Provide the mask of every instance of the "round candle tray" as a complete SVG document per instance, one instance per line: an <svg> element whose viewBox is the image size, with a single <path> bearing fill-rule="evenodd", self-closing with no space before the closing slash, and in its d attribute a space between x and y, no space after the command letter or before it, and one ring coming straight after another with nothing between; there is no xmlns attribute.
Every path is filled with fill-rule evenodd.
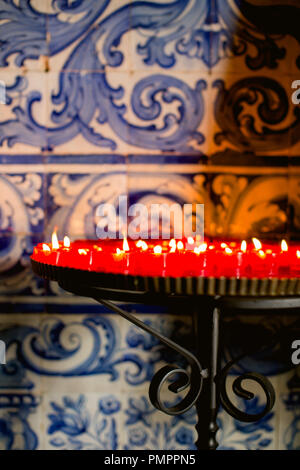
<svg viewBox="0 0 300 470"><path fill-rule="evenodd" d="M31 258L32 269L39 276L45 279L72 286L73 283L90 286L132 291L171 295L182 295L235 296L295 296L300 295L300 278L229 278L221 277L217 278L213 277L175 277L141 276L90 271L52 265L38 262Z"/></svg>

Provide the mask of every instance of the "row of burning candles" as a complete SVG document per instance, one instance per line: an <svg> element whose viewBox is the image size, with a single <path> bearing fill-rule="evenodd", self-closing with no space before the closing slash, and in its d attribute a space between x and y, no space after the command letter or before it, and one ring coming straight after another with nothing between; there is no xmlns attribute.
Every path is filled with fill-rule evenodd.
<svg viewBox="0 0 300 470"><path fill-rule="evenodd" d="M120 240L106 240L100 241L86 240L70 242L70 239L66 236L63 241L58 241L56 231L52 235L52 242L48 244L42 243L36 246L32 257L35 261L58 266L102 272L156 276L174 276L237 277L300 277L300 254L299 245L291 244L289 247L285 239L279 244L270 242L262 244L257 238L253 238L250 242L224 241L215 240L211 242L206 241L201 243L191 237L184 240L172 240L148 241L140 240L136 241L124 239Z"/></svg>

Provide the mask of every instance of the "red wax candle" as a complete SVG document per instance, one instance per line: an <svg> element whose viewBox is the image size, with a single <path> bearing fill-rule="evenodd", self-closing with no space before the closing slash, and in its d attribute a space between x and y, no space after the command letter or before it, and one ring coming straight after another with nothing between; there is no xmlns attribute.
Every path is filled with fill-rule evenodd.
<svg viewBox="0 0 300 470"><path fill-rule="evenodd" d="M264 269L266 272L266 264L264 260L265 254L263 250L262 251L262 246L261 242L257 239L253 237L253 246L248 248L246 256L244 258L244 267L243 272L244 270L245 277L252 278L260 277Z"/></svg>
<svg viewBox="0 0 300 470"><path fill-rule="evenodd" d="M182 277L189 276L251 278L300 277L300 251L294 243L288 247L287 243L283 240L280 247L271 242L262 244L259 240L254 239L248 248L246 242L224 241L216 241L212 244L202 243L199 247L193 239L171 240L132 241L108 240L99 241L89 240L79 240L71 243L67 236L63 242L58 242L55 232L50 244L40 243L34 249L32 259L43 263L78 269L125 274L140 275Z"/></svg>
<svg viewBox="0 0 300 470"><path fill-rule="evenodd" d="M129 264L129 254L121 249L117 248L116 252L112 253L111 263L108 267L108 272L115 273L128 274Z"/></svg>
<svg viewBox="0 0 300 470"><path fill-rule="evenodd" d="M98 272L109 272L109 268L111 267L112 263L112 255L111 251L109 251L105 245L99 246L98 244L94 244L91 249L90 260L90 264L89 269Z"/></svg>
<svg viewBox="0 0 300 470"><path fill-rule="evenodd" d="M149 257L147 257L148 251L150 247L148 243L142 240L137 240L139 241L135 242L134 249L134 261L135 262L130 265L130 274L135 274L142 275L142 274L145 270L145 268L147 264L147 258L149 261Z"/></svg>
<svg viewBox="0 0 300 470"><path fill-rule="evenodd" d="M265 253L262 249L257 251L252 251L246 256L244 268L245 277L251 277L255 278L262 277L268 277L269 268L267 268L268 264L266 258L267 258Z"/></svg>
<svg viewBox="0 0 300 470"><path fill-rule="evenodd" d="M246 276L246 268L245 270L247 263L247 244L245 240L244 239L241 243L240 247L238 250L236 255L237 257L236 278L241 278Z"/></svg>
<svg viewBox="0 0 300 470"><path fill-rule="evenodd" d="M57 263L59 248L56 249L56 248L51 247L51 243L50 245L51 250L50 252L46 251L43 250L44 261L42 262L47 263L52 265L56 265Z"/></svg>
<svg viewBox="0 0 300 470"><path fill-rule="evenodd" d="M287 242L284 240L282 240L281 245L281 250L278 254L277 259L277 267L278 277L282 278L289 277L290 275L290 259Z"/></svg>
<svg viewBox="0 0 300 470"><path fill-rule="evenodd" d="M90 266L90 262L91 252L90 248L74 248L72 251L70 258L71 258L71 263L70 267L83 270L88 270Z"/></svg>
<svg viewBox="0 0 300 470"><path fill-rule="evenodd" d="M165 271L166 276L174 277L183 276L183 272L188 268L189 259L189 255L186 251L185 253L175 252L176 253L171 252L166 254L165 264L166 272Z"/></svg>
<svg viewBox="0 0 300 470"><path fill-rule="evenodd" d="M194 247L194 254L196 255L195 260L195 272L197 276L209 276L209 272L208 259L209 255L207 251L207 243L205 242L199 246Z"/></svg>
<svg viewBox="0 0 300 470"><path fill-rule="evenodd" d="M217 277L219 272L220 266L219 252L216 245L214 244L209 244L207 248L206 270L207 276L208 277Z"/></svg>
<svg viewBox="0 0 300 470"><path fill-rule="evenodd" d="M175 239L172 239L169 244L170 249L168 253L166 254L166 258L165 262L166 272L165 271L166 276L174 277L183 276L183 270L187 268L189 261L189 253L184 250L184 245L182 241L175 242Z"/></svg>
<svg viewBox="0 0 300 470"><path fill-rule="evenodd" d="M291 276L294 277L300 277L300 250L298 250L295 248L294 248L291 254Z"/></svg>
<svg viewBox="0 0 300 470"><path fill-rule="evenodd" d="M58 251L57 253L56 264L63 267L70 267L70 260L72 260L72 256L70 256L72 249L68 247L61 247Z"/></svg>
<svg viewBox="0 0 300 470"><path fill-rule="evenodd" d="M142 275L155 276L164 276L165 274L166 267L167 253L163 251L162 245L156 245L152 248L150 248L146 251L142 253L139 253L140 257L138 267L138 274Z"/></svg>
<svg viewBox="0 0 300 470"><path fill-rule="evenodd" d="M173 268L170 266L169 259L167 259L167 275L172 276L172 273L176 275L183 276L197 276L199 273L199 255L190 250L183 253L171 253L168 258L174 254L174 261L173 259L174 266ZM177 269L178 273L176 273L176 261L178 264ZM176 254L178 257L178 262L176 259Z"/></svg>
<svg viewBox="0 0 300 470"><path fill-rule="evenodd" d="M262 277L274 278L277 274L276 269L276 256L277 256L276 252L273 251L274 247L270 248L267 248L265 252L266 254L266 268L267 272Z"/></svg>
<svg viewBox="0 0 300 470"><path fill-rule="evenodd" d="M33 256L35 260L46 264L51 264L55 265L57 260L57 250L52 250L50 246L47 244L43 243L37 245L34 249L34 251Z"/></svg>
<svg viewBox="0 0 300 470"><path fill-rule="evenodd" d="M235 252L226 244L223 244L227 246L222 246L223 249L218 252L217 255L218 265L219 267L218 272L220 277L237 277L238 259Z"/></svg>

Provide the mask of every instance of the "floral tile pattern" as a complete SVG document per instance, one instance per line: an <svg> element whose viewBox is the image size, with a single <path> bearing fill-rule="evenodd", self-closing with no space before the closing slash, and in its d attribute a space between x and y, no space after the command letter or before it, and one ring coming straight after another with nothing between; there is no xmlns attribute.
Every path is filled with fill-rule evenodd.
<svg viewBox="0 0 300 470"><path fill-rule="evenodd" d="M299 106L292 102L292 81L300 79L300 6L298 0L263 0L146 0L142 2L131 0L28 1L0 0L0 85L5 104L0 103L0 299L1 339L8 341L7 364L0 369L0 449L194 449L196 410L175 418L164 416L151 406L147 396L149 381L159 363L170 359L167 351L155 340L91 301L70 296L53 283L48 284L35 277L30 269L29 256L36 242L49 239L56 225L60 236L95 238L97 225L96 206L102 202L118 203L119 195L127 195L129 202L203 203L205 207L205 229L208 236L251 236L299 239L300 226L299 125ZM257 424L240 424L220 410L218 438L222 449L299 449L298 417L299 387L290 363L284 355L297 324L288 329L284 321L273 327L283 333L281 347L266 352L263 358L251 357L242 361L241 370L256 369L273 379L278 398L274 410ZM171 313L163 307L126 305L147 321L191 347L191 318L188 312ZM250 331L255 338L273 328L238 321L223 326L229 339L222 355L228 360L240 351L241 344L227 333ZM247 404L254 413L262 407L262 395Z"/></svg>

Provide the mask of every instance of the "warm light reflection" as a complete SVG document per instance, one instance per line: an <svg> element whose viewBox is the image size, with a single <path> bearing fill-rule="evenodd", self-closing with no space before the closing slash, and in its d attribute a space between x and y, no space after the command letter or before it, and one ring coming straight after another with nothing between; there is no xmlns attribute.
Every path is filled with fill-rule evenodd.
<svg viewBox="0 0 300 470"><path fill-rule="evenodd" d="M252 241L256 250L260 250L262 247L262 245L260 241L256 238L252 238Z"/></svg>
<svg viewBox="0 0 300 470"><path fill-rule="evenodd" d="M258 253L259 256L264 259L266 256L265 252L263 250L259 250Z"/></svg>
<svg viewBox="0 0 300 470"><path fill-rule="evenodd" d="M286 252L288 251L288 245L286 241L286 240L283 239L281 242L281 251Z"/></svg>
<svg viewBox="0 0 300 470"><path fill-rule="evenodd" d="M87 255L88 251L89 250L83 249L78 249L78 253L81 255Z"/></svg>
<svg viewBox="0 0 300 470"><path fill-rule="evenodd" d="M153 249L154 253L157 254L161 254L162 252L162 247L160 245L156 245Z"/></svg>
<svg viewBox="0 0 300 470"><path fill-rule="evenodd" d="M63 242L63 244L65 248L69 248L70 246L70 240L68 236L65 236Z"/></svg>
<svg viewBox="0 0 300 470"><path fill-rule="evenodd" d="M59 244L56 232L55 230L52 234L52 249L59 249Z"/></svg>
<svg viewBox="0 0 300 470"><path fill-rule="evenodd" d="M116 250L116 254L119 255L120 255L124 252L122 250L117 247Z"/></svg>
<svg viewBox="0 0 300 470"><path fill-rule="evenodd" d="M299 259L300 257L300 250L297 250L296 253L297 258Z"/></svg>
<svg viewBox="0 0 300 470"><path fill-rule="evenodd" d="M47 252L51 251L50 247L46 244L44 243L42 246L43 251L47 251Z"/></svg>

